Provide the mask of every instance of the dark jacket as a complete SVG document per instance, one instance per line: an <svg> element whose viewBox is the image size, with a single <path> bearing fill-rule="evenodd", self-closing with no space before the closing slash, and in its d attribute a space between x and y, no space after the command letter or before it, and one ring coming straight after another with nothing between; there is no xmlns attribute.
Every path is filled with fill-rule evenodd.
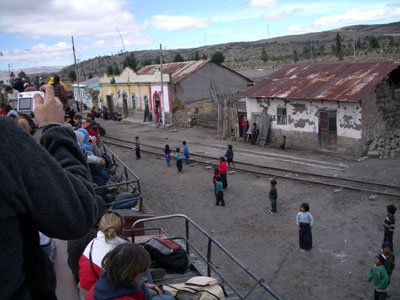
<svg viewBox="0 0 400 300"><path fill-rule="evenodd" d="M41 146L13 120L9 118L0 116L0 172L1 176L0 185L0 283L0 299L55 299L55 279L54 272L39 244L38 230L52 238L65 239L76 239L85 235L94 225L97 219L98 211L85 159L76 141L76 137L72 129L63 126L55 125L46 127L40 140Z"/></svg>
<svg viewBox="0 0 400 300"><path fill-rule="evenodd" d="M63 86L59 83L55 84L53 84L54 90L54 95L59 98L59 99L63 105L68 105L68 102L66 94Z"/></svg>

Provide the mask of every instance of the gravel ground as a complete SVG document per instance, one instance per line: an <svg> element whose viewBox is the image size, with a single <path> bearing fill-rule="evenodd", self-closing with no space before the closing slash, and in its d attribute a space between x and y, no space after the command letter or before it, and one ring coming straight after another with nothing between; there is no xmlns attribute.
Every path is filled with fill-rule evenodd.
<svg viewBox="0 0 400 300"><path fill-rule="evenodd" d="M203 165L189 166L184 165L183 172L179 174L174 164L168 168L164 159L158 156L142 153L142 160L136 160L133 151L115 147L111 147L139 176L145 203L157 216L178 213L185 214L210 233L236 257L275 291L285 299L373 299L373 284L366 281L376 253L380 250L383 234L383 222L387 205L393 203L398 207L398 199L381 197L371 200L368 194L344 190L337 192L330 188L278 179L278 214L269 215L270 204L267 200L270 178L241 173L228 175L229 186L224 195L226 207L215 206L212 181L212 170L206 170ZM286 152L301 159L308 158L335 163L345 163L348 167L340 175L400 184L399 159L358 161L350 157L334 157L324 154L293 150ZM173 132L125 122L110 122L102 122L107 130L107 135L124 137L133 140L134 135L139 135L143 143L151 141L163 145L167 136L171 146L184 139L205 144L228 144L215 139L209 130L196 129ZM298 234L295 219L301 202L308 202L314 218L313 240L314 246L311 251L300 251L298 245ZM220 265L220 269L245 293L251 286L251 282L230 262L225 260L214 247L212 260ZM400 273L397 267L394 272L390 289L391 299L400 299ZM166 225L169 234L182 236L184 225L180 223ZM200 249L206 249L207 241L194 232L190 237L200 242ZM249 299L273 299L258 289ZM399 235L397 230L394 235L396 257L400 255ZM257 147L258 150L274 152L276 150ZM239 147L253 149L250 145L242 143Z"/></svg>

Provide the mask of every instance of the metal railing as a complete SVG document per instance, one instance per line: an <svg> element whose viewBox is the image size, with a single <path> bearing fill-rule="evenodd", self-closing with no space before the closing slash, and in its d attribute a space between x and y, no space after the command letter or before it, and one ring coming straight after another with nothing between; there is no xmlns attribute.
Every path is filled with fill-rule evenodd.
<svg viewBox="0 0 400 300"><path fill-rule="evenodd" d="M185 243L187 253L189 256L191 248L207 265L207 276L211 277L211 270L217 274L222 281L228 285L235 295L242 300L247 299L254 290L258 287L260 287L269 293L273 298L281 300L283 299L268 286L263 279L260 278L251 271L236 258L227 249L196 223L185 215L181 214L170 215L150 218L137 220L132 226L132 242L135 242L135 231L158 230L167 236L163 229L155 227L149 228L135 228L138 224L148 222L162 220L181 218L185 220L185 237L174 237L174 239L182 239ZM233 283L226 278L211 261L212 246L213 244L217 247L231 260L243 270L255 283L248 292L244 295L237 289ZM194 243L189 239L189 231L190 227L189 224L193 226L207 238L208 242L206 255L204 255Z"/></svg>
<svg viewBox="0 0 400 300"><path fill-rule="evenodd" d="M143 211L143 196L141 192L139 177L112 151L109 147L103 144L103 152L107 154L111 158L113 165L117 165L119 169L123 174L120 182L114 183L110 183L102 186L98 186L94 188L96 190L104 188L109 188L121 186L126 185L127 189L129 186L136 195L135 199L137 199L139 203L139 211ZM125 202L128 200L120 200L118 201L114 201L110 203L107 203L107 205L113 205Z"/></svg>

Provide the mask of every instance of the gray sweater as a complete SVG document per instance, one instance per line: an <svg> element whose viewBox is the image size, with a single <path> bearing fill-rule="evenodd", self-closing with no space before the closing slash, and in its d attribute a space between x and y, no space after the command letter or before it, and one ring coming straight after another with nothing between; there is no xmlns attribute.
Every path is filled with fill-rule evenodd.
<svg viewBox="0 0 400 300"><path fill-rule="evenodd" d="M0 121L0 276L0 299L55 299L55 275L39 245L38 230L51 238L68 239L75 239L84 236L93 226L97 219L98 210L85 159L76 141L75 135L72 129L62 126L49 126L45 128L39 144L12 119L1 116Z"/></svg>

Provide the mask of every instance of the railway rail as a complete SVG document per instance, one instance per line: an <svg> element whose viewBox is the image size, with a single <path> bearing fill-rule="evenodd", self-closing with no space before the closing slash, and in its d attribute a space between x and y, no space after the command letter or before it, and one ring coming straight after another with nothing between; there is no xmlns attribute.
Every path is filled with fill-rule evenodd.
<svg viewBox="0 0 400 300"><path fill-rule="evenodd" d="M379 195L397 198L400 199L400 187L383 183L369 181L352 178L348 178L340 176L334 176L315 173L286 168L278 168L264 165L262 166L235 160L235 167L230 167L228 171L234 171L250 173L258 175L268 176L301 182L308 184L322 185L323 186L364 192ZM214 156L208 156L204 154L190 153L191 158L189 159L194 163L198 163L213 166L217 165L217 158ZM118 138L107 136L103 136L102 140L104 143L128 149L132 149L134 142ZM164 156L162 150L164 148L141 143L141 151L149 154Z"/></svg>

